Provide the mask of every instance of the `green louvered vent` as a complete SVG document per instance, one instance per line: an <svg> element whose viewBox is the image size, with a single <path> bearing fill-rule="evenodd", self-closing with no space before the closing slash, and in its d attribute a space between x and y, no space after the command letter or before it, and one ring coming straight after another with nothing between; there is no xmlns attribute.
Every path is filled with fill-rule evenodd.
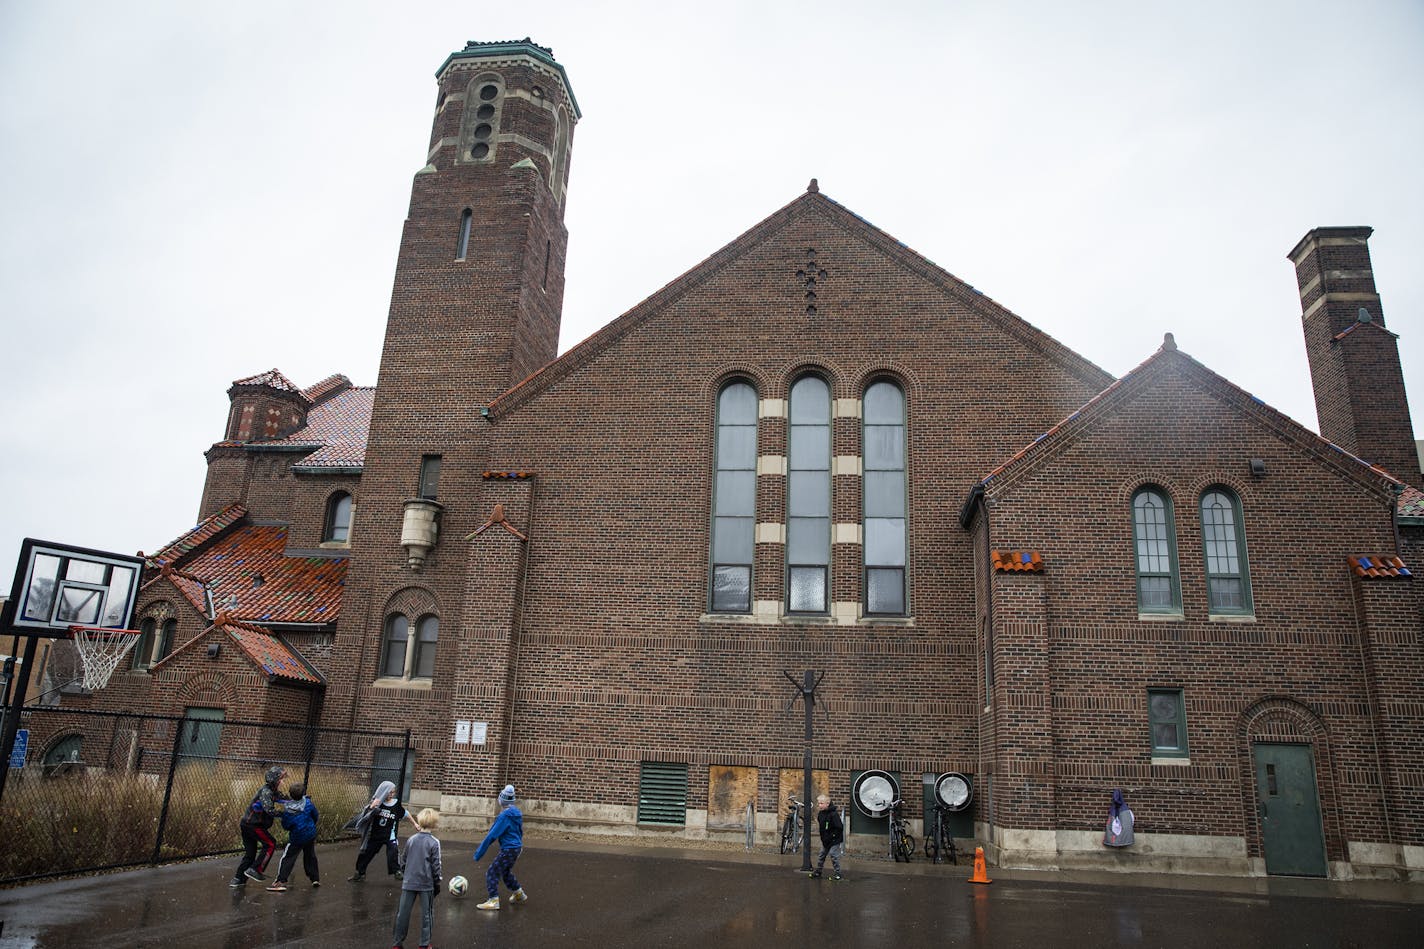
<svg viewBox="0 0 1424 949"><path fill-rule="evenodd" d="M639 823L666 825L685 825L688 781L688 765L681 763L643 762L641 766L638 813L637 818Z"/></svg>

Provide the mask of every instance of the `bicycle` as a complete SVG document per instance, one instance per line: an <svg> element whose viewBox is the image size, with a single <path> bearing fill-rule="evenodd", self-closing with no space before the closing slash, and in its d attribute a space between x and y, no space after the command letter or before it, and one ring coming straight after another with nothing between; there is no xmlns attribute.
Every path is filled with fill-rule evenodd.
<svg viewBox="0 0 1424 949"><path fill-rule="evenodd" d="M937 802L934 809L934 819L932 828L928 829L924 842L924 853L935 864L939 864L941 854L945 854L950 864L957 864L957 848L949 828L947 815L952 812L950 808Z"/></svg>
<svg viewBox="0 0 1424 949"><path fill-rule="evenodd" d="M804 804L795 800L794 794L789 794L787 800L788 811L782 829L780 844L780 853L795 852L801 848L804 829Z"/></svg>
<svg viewBox="0 0 1424 949"><path fill-rule="evenodd" d="M908 825L903 816L903 800L897 799L891 802L889 809L889 835L891 856L897 862L911 862L917 845L915 839L908 831Z"/></svg>

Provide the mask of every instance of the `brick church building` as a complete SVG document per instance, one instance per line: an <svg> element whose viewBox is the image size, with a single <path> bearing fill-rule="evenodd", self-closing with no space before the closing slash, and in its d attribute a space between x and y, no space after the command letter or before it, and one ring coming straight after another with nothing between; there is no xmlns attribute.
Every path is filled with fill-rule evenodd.
<svg viewBox="0 0 1424 949"><path fill-rule="evenodd" d="M414 175L376 387L357 387L340 374L303 388L274 370L234 382L224 437L211 447L198 526L154 554L135 617L144 639L106 689L63 704L362 728L413 727L416 739L410 800L438 806L456 829L486 822L505 781L517 784L530 823L621 833L718 834L740 829L749 800L767 836L790 789L800 797L804 718L786 674L821 671L812 766L868 852L885 828L850 800L865 771L890 775L918 832L936 775L962 772L974 794L954 826L1001 864L1263 874L1424 876L1424 676L1420 597L1409 570L1424 551L1424 493L1396 346L1374 286L1365 227L1319 227L1291 249L1322 433L1308 430L1191 358L1172 339L1118 379L811 187L583 342L558 355L565 254L564 202L578 102L553 53L528 41L472 43L443 62L426 164ZM1136 845L1105 850L1102 829L1115 788L1136 811Z"/></svg>

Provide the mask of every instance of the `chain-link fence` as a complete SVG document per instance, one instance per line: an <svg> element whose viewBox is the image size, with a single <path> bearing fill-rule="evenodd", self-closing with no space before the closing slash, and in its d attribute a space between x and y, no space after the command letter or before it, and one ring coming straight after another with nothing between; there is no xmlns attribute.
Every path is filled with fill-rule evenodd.
<svg viewBox="0 0 1424 949"><path fill-rule="evenodd" d="M318 840L338 839L347 820L367 803L377 784L389 779L405 792L412 758L410 732L371 731L227 720L215 710L194 709L185 717L74 710L27 710L22 724L30 730L30 753L22 768L11 769L0 805L0 832L8 844L0 850L0 883L218 854L241 850L238 822L273 764L288 769L287 787L300 781L319 809Z"/></svg>

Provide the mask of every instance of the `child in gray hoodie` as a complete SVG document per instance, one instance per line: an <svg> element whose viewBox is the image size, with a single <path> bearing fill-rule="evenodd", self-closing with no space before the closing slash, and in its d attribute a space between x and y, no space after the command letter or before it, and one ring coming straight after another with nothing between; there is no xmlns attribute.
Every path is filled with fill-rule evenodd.
<svg viewBox="0 0 1424 949"><path fill-rule="evenodd" d="M401 899L394 924L393 932L395 949L401 949L409 928L410 917L415 900L418 895L422 902L421 949L429 949L432 933L434 900L441 887L441 842L431 833L438 824L438 813L426 807L414 819L420 830L409 838L401 861L403 870Z"/></svg>

